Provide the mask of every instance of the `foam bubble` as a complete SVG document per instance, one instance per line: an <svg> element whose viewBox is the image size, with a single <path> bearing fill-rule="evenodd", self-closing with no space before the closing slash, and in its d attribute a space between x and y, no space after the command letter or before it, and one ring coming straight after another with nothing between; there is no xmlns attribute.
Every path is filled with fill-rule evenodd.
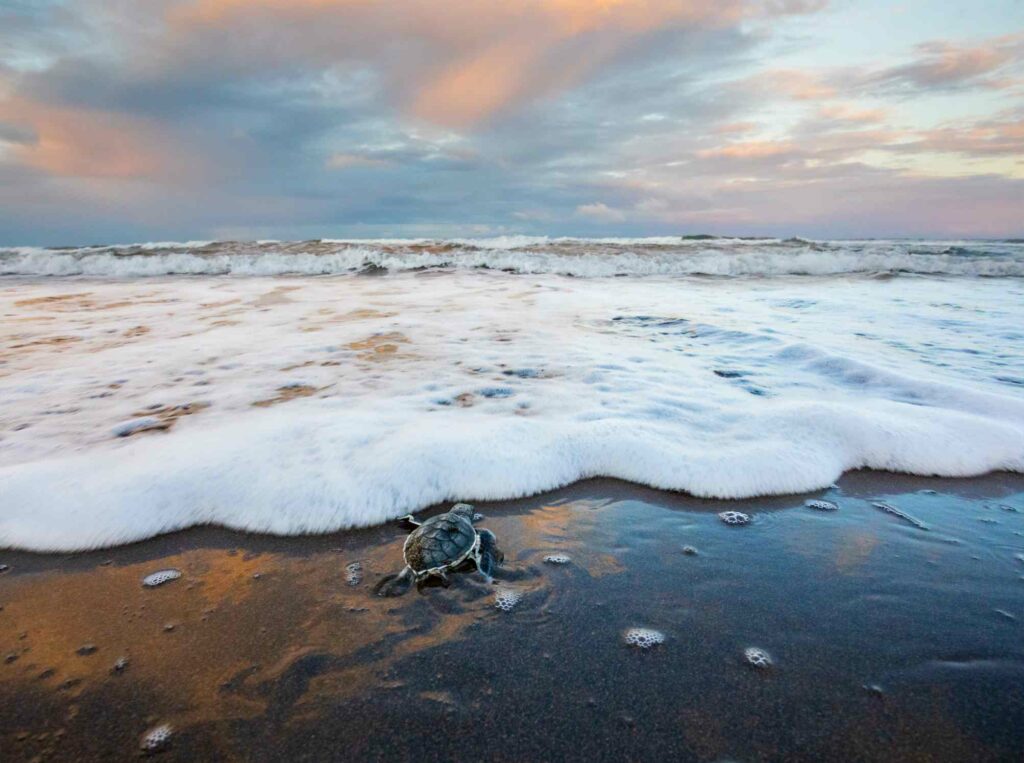
<svg viewBox="0 0 1024 763"><path fill-rule="evenodd" d="M181 578L182 574L179 570L173 568L169 568L152 573L144 577L141 584L146 587L156 587L177 579Z"/></svg>
<svg viewBox="0 0 1024 763"><path fill-rule="evenodd" d="M548 564L557 565L563 565L568 564L572 561L570 556L563 554L552 554L544 557L543 561Z"/></svg>
<svg viewBox="0 0 1024 763"><path fill-rule="evenodd" d="M627 645L643 649L647 649L665 642L665 635L659 631L644 627L632 627L623 632L623 639Z"/></svg>
<svg viewBox="0 0 1024 763"><path fill-rule="evenodd" d="M751 517L747 514L737 511L730 510L719 513L718 516L721 520L723 522L729 525L745 525L751 523Z"/></svg>
<svg viewBox="0 0 1024 763"><path fill-rule="evenodd" d="M835 511L839 508L837 504L831 501L823 500L813 499L805 501L804 505L809 508L821 511Z"/></svg>
<svg viewBox="0 0 1024 763"><path fill-rule="evenodd" d="M159 752L169 746L173 735L173 729L171 725L165 723L156 726L148 730L142 737L140 741L140 749L145 753L150 754Z"/></svg>
<svg viewBox="0 0 1024 763"><path fill-rule="evenodd" d="M688 545L682 547L682 552L686 555L694 556L698 554L698 550L695 547Z"/></svg>
<svg viewBox="0 0 1024 763"><path fill-rule="evenodd" d="M352 562L346 566L346 580L349 586L357 586L363 581L363 570L361 562Z"/></svg>
<svg viewBox="0 0 1024 763"><path fill-rule="evenodd" d="M763 649L756 647L750 647L744 650L744 658L750 666L760 669L765 669L769 668L773 665L773 661L770 655Z"/></svg>
<svg viewBox="0 0 1024 763"><path fill-rule="evenodd" d="M496 591L494 596L496 609L506 612L510 611L522 600L522 593L515 589L506 587L501 587Z"/></svg>

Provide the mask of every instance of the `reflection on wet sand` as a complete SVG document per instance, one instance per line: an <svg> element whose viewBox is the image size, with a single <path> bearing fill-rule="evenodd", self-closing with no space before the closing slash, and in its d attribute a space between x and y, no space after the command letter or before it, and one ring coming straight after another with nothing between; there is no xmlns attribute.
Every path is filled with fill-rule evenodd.
<svg viewBox="0 0 1024 763"><path fill-rule="evenodd" d="M987 759L1019 753L1021 739L1009 730L1024 719L1010 697L1024 674L1018 621L991 617L993 606L1024 616L1024 598L1010 552L1024 530L1024 514L1005 512L1005 524L978 523L990 498L1024 507L1024 482L1003 475L964 483L930 481L948 492L922 497L920 479L850 475L835 499L838 512L811 512L799 497L744 502L755 521L743 528L728 528L715 517L723 505L601 479L542 497L479 507L507 556L496 586L473 574L455 574L451 588L431 587L395 599L372 596L374 583L402 566L403 528L392 526L316 538L273 539L202 528L111 551L63 557L2 553L10 568L0 582L0 716L0 745L13 759L131 757L146 729L166 722L175 729L169 759L279 758L292 756L448 759L460 750L476 759L634 759L666 755L682 759L815 757L834 759ZM928 540L870 507L879 498L910 509L936 526ZM631 626L656 628L666 642L642 651L623 646L622 631ZM752 671L741 656L750 645L768 649L777 663L767 672ZM183 576L152 589L142 586L144 576L170 567ZM513 588L523 598L507 612L496 607L496 591ZM429 731L442 718L452 735L438 740ZM363 578L352 580L346 566L359 562ZM517 754L490 746L501 735ZM561 554L571 562L545 565L545 557Z"/></svg>

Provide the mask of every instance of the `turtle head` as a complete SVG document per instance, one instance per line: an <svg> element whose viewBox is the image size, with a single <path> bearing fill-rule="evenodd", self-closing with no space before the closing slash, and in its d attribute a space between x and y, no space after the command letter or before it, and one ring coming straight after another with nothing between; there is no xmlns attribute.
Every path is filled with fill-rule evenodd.
<svg viewBox="0 0 1024 763"><path fill-rule="evenodd" d="M464 503L457 503L447 513L457 515L466 519L471 522L475 513L475 509L472 505Z"/></svg>

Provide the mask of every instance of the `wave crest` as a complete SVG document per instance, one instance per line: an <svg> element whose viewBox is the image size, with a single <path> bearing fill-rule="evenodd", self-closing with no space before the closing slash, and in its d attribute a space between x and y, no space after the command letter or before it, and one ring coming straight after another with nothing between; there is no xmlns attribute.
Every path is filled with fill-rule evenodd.
<svg viewBox="0 0 1024 763"><path fill-rule="evenodd" d="M678 237L581 239L513 236L495 238L438 240L422 239L341 240L332 239L298 242L166 242L71 249L48 249L28 247L0 249L0 275L39 276L81 276L131 278L170 275L234 275L238 276L331 275L384 270L395 272L424 269L491 269L523 274L553 274L580 277L653 276L706 276L731 277L820 276L855 274L907 274L998 277L1024 277L1024 244L1017 242L923 241L812 241L801 239L682 238Z"/></svg>

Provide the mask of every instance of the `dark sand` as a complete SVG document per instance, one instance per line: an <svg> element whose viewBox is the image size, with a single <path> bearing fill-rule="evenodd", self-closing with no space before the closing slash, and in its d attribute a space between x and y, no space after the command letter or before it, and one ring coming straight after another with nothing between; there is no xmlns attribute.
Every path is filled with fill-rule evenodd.
<svg viewBox="0 0 1024 763"><path fill-rule="evenodd" d="M154 724L170 723L175 731L160 760L921 760L1024 760L1024 560L1024 477L1001 474L970 480L925 479L857 472L842 479L841 490L806 496L727 502L703 501L602 479L521 501L478 505L507 555L502 577L524 597L510 613L495 609L494 588L473 575L458 575L449 589L433 587L395 599L374 598L370 588L383 575L399 569L403 531L395 525L320 537L269 538L204 527L113 550L66 556L0 552L0 593L0 760L137 760L141 735ZM645 652L623 644L622 632L630 626L648 626L666 634L666 642ZM180 567L184 577L152 590L141 587L142 576L165 567ZM776 664L761 672L742 660L749 645L768 650ZM715 515L729 508L755 515L749 527L726 527ZM927 531L871 505L884 499L927 524ZM833 499L840 510L823 513L803 506L813 496ZM355 586L347 582L346 564L360 561L365 578ZM563 567L542 563L553 552L572 556ZM111 671L120 656L130 660L122 672Z"/></svg>

